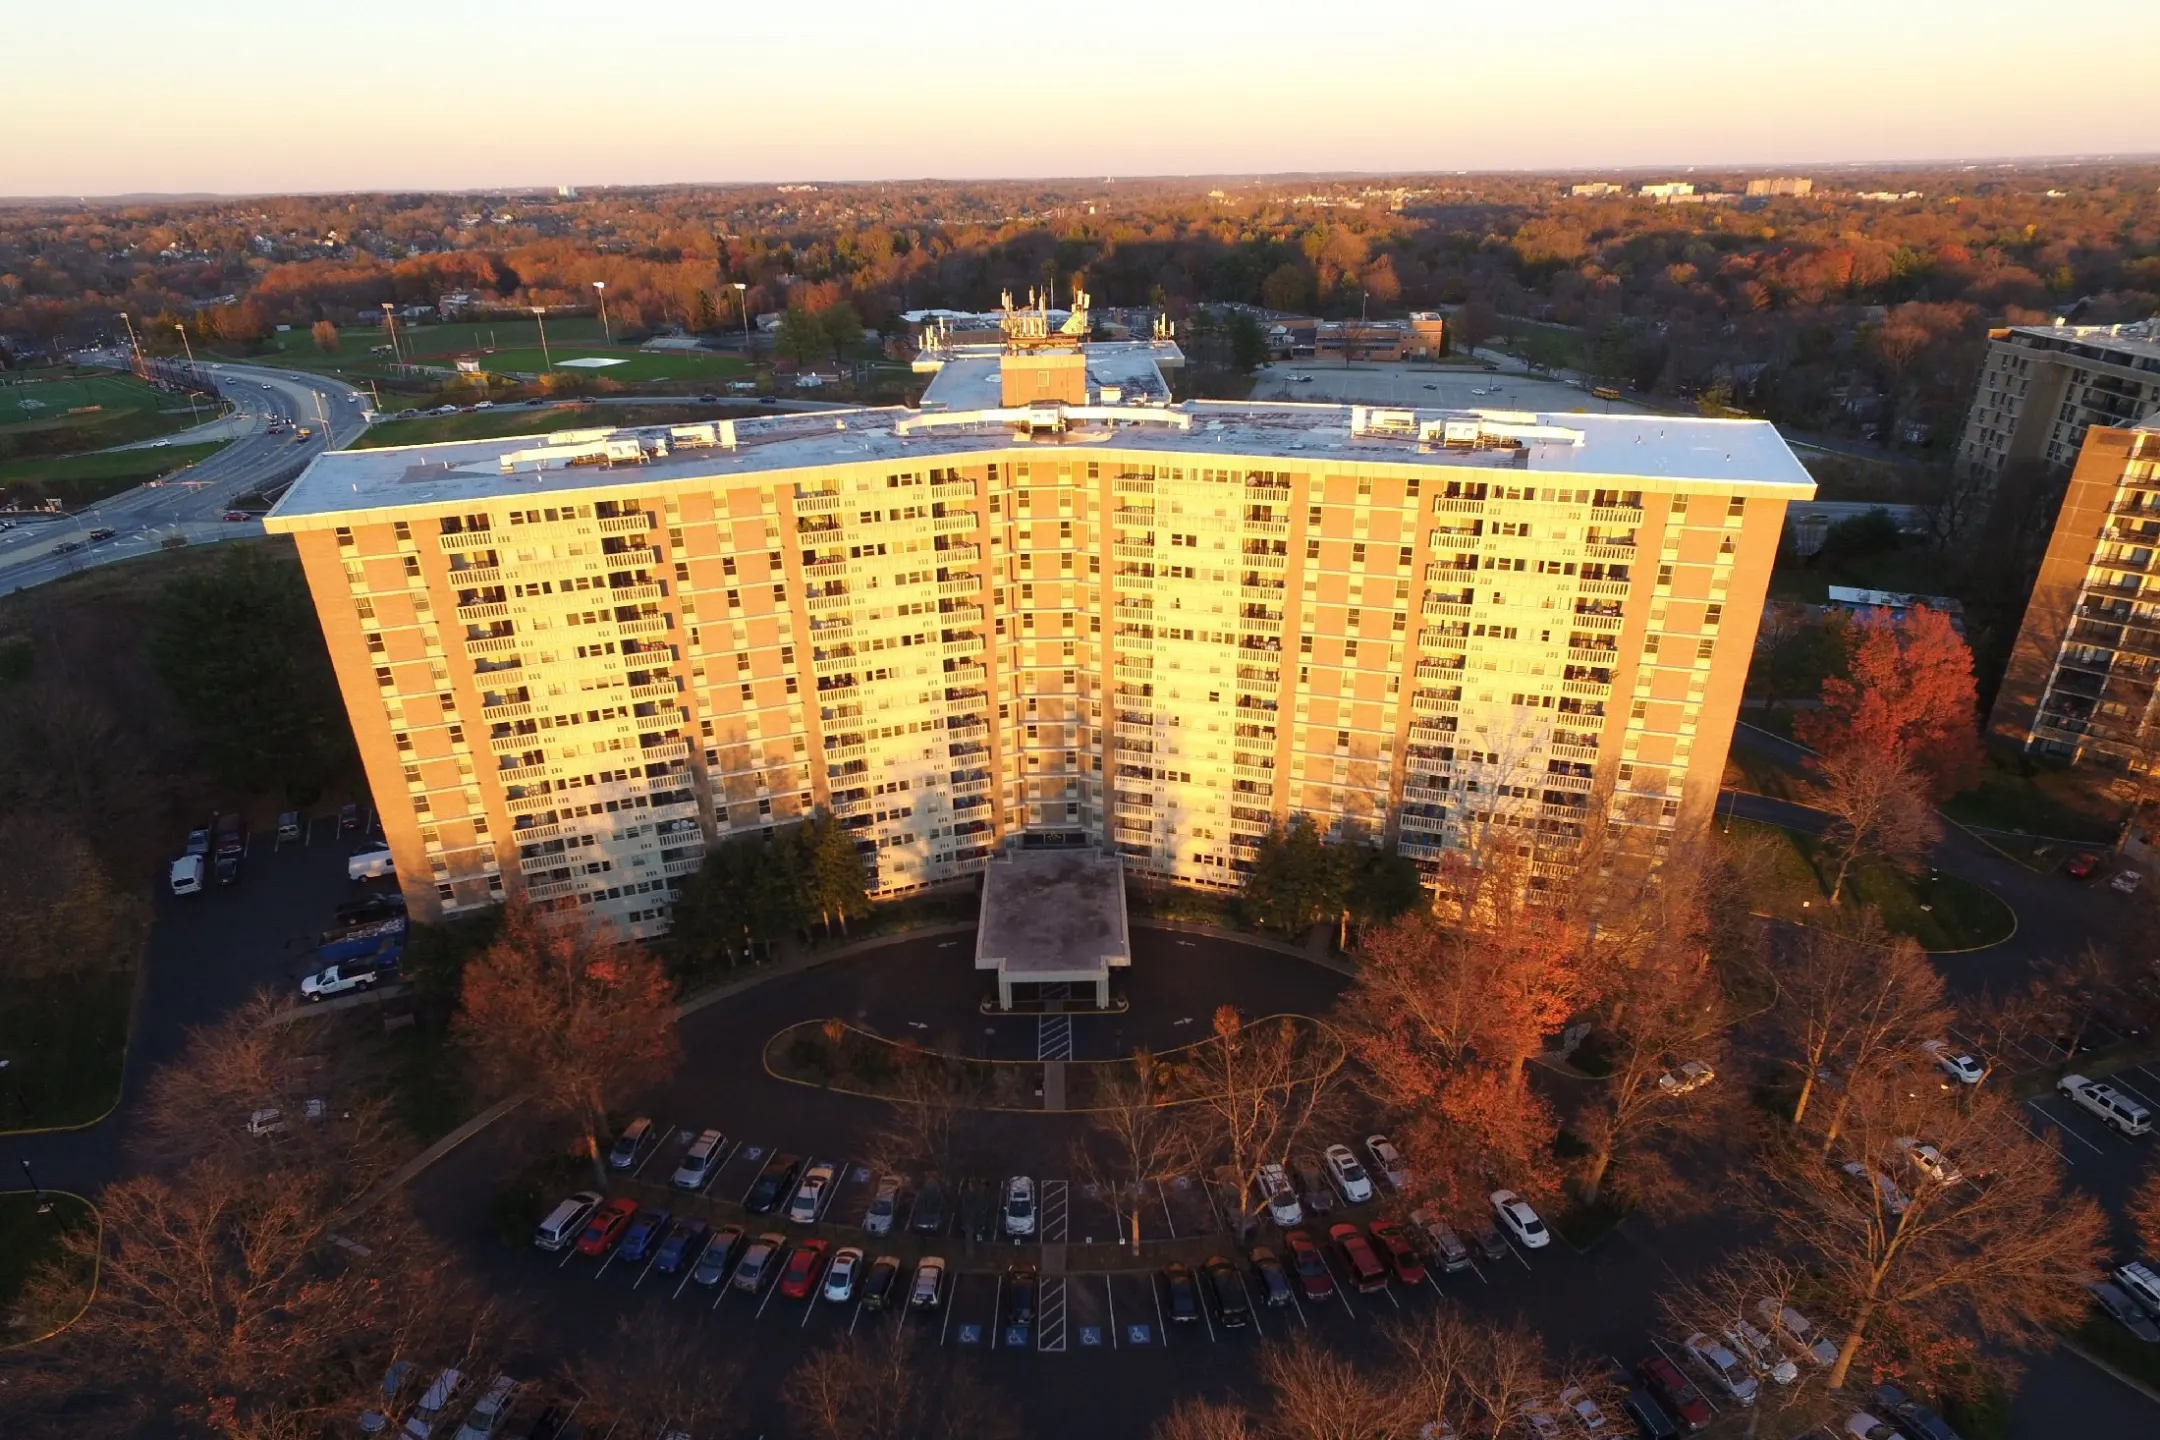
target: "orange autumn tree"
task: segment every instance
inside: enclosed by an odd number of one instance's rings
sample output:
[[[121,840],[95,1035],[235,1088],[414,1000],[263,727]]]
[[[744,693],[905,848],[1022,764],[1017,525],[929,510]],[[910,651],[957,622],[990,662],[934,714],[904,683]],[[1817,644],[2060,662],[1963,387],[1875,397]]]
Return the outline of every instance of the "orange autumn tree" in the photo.
[[[1560,1178],[1551,1150],[1558,1123],[1548,1104],[1524,1080],[1523,1067],[1551,1035],[1593,997],[1585,966],[1585,928],[1553,907],[1530,903],[1513,866],[1450,863],[1442,878],[1435,913],[1411,915],[1366,937],[1358,971],[1335,1021],[1348,1032],[1375,1098],[1394,1115],[1407,1150],[1418,1158],[1413,1179],[1420,1196],[1451,1213],[1469,1215],[1484,1208],[1478,1176],[1534,1196],[1554,1194]]]
[[[1970,648],[1942,612],[1914,605],[1901,618],[1884,609],[1868,609],[1852,628],[1848,674],[1823,681],[1820,710],[1795,717],[1795,733],[1805,743],[1833,758],[1864,753],[1901,759],[1924,783],[1929,799],[1938,803],[1974,784],[1981,755],[1977,731],[1977,700]]]
[[[515,903],[507,909],[498,940],[466,969],[456,1030],[490,1089],[502,1094],[524,1092],[553,1113],[576,1122],[598,1179],[606,1181],[599,1147],[608,1134],[607,1111],[620,1099],[669,1075],[678,1059],[672,988],[659,962],[641,946],[589,929],[573,916],[566,925]]]

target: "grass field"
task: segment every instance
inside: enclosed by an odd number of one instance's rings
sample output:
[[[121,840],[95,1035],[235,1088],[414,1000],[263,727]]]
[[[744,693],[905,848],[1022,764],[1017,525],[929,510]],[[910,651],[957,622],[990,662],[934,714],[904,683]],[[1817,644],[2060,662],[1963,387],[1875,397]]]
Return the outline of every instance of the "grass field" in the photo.
[[[28,454],[68,455],[155,438],[218,417],[218,407],[200,403],[193,413],[183,398],[162,392],[129,375],[100,370],[76,372],[54,369],[12,373],[0,385],[0,459]],[[92,406],[98,409],[77,415],[69,411]]]
[[[37,1332],[15,1334],[19,1295],[30,1272],[54,1253],[55,1243],[65,1231],[97,1224],[89,1204],[74,1195],[48,1192],[49,1211],[40,1215],[34,1192],[0,1193],[0,1317],[5,1317],[5,1328],[0,1330],[0,1343],[20,1343],[37,1338]],[[93,1276],[85,1272],[77,1277],[81,1299],[63,1307],[68,1313],[56,1317],[22,1316],[25,1323],[46,1329],[72,1318],[89,1296]]]
[[[1999,942],[2015,931],[2015,916],[2008,906],[1986,890],[1951,874],[1910,876],[1880,861],[1862,861],[1847,879],[1841,908],[1875,907],[1890,930],[1913,937],[1926,949],[1942,951],[1964,950]],[[1832,862],[1818,856],[1816,838],[1754,821],[1734,820],[1729,833],[1736,842],[1758,837],[1771,863],[1751,898],[1760,912],[1797,923],[1818,922],[1833,913],[1828,899]]]
[[[558,370],[625,382],[660,380],[724,380],[742,375],[746,369],[740,357],[702,352],[665,351],[649,352],[621,347],[569,346],[553,343],[553,335],[546,356],[538,346],[512,348],[476,355],[485,370],[498,374],[544,374],[549,358]],[[622,363],[591,367],[565,366],[563,362],[575,359],[611,359]]]
[[[771,414],[742,405],[690,403],[525,408],[520,406],[443,416],[425,416],[373,424],[352,448],[378,448],[512,436],[543,435],[560,430],[685,423],[755,413]]]
[[[0,1081],[0,1130],[78,1125],[97,1119],[115,1103],[120,1088],[134,980],[131,972],[94,976],[64,975],[15,981],[0,1008],[0,1050],[11,1062]]]
[[[71,508],[86,505],[196,463],[223,449],[227,441],[53,457],[0,461],[0,495],[26,504],[47,497],[58,497]]]

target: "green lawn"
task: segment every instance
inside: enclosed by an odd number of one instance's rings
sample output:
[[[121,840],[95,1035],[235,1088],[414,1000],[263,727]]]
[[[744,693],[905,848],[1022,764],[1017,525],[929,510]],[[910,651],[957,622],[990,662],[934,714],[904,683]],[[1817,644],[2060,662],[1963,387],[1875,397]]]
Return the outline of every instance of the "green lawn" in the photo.
[[[215,404],[200,402],[193,412],[183,398],[160,391],[130,375],[100,369],[77,372],[55,369],[12,373],[0,381],[0,459],[27,454],[68,455],[155,438],[217,417],[221,410]]]
[[[171,474],[209,457],[230,442],[219,441],[188,445],[175,445],[45,458],[0,461],[0,494],[27,504],[46,497],[58,497],[72,509]]]
[[[1951,874],[1910,876],[1882,862],[1866,861],[1856,866],[1847,881],[1841,907],[1875,906],[1891,931],[1911,936],[1928,950],[1964,950],[1998,942],[2012,933],[2016,919],[2009,907],[1985,889]],[[1749,820],[1732,821],[1729,833],[1736,840],[1751,836],[1762,836],[1770,865],[1751,898],[1760,912],[1800,924],[1831,915],[1828,880],[1834,875],[1828,860],[1818,860],[1816,838]]]
[[[542,434],[570,429],[689,423],[749,413],[741,406],[694,403],[631,405],[540,407],[518,406],[444,416],[426,416],[374,423],[352,448],[374,448]]]
[[[113,1105],[119,1092],[134,983],[133,972],[79,977],[67,976],[17,980],[9,985],[0,1004],[0,1056],[11,1063],[0,1074],[0,1131],[80,1125],[97,1119]]]
[[[18,1344],[37,1338],[36,1331],[17,1333],[17,1302],[29,1273],[54,1253],[56,1243],[64,1232],[96,1224],[95,1213],[84,1200],[70,1194],[47,1193],[48,1211],[40,1215],[35,1192],[0,1193],[0,1344]],[[72,1318],[89,1296],[93,1275],[85,1273],[78,1276],[82,1300],[65,1307],[67,1313],[52,1318],[24,1316],[25,1327],[48,1328]]]
[[[1978,787],[1947,802],[1942,809],[1952,818],[1971,825],[2093,844],[2113,844],[2125,808],[2104,794],[2104,776],[2022,757],[2013,750],[1992,749],[1984,762]]]
[[[551,360],[556,370],[625,382],[664,380],[725,380],[741,376],[746,369],[740,357],[702,352],[670,351],[648,352],[624,347],[572,346],[551,343],[545,354],[538,345],[498,350],[466,357],[478,359],[486,371],[497,374],[543,374]],[[565,366],[563,362],[575,359],[604,359],[622,362],[596,367]]]

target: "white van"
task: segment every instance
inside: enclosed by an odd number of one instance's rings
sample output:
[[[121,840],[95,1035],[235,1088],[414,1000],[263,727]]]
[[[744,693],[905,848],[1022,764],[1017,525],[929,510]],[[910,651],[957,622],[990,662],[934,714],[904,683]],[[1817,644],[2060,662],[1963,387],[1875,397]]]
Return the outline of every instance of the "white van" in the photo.
[[[2073,1074],[2063,1076],[2057,1083],[2057,1090],[2127,1135],[2141,1135],[2151,1131],[2151,1116],[2145,1107],[2109,1085]]]
[[[171,892],[177,896],[201,893],[205,877],[205,858],[202,854],[192,853],[181,857],[172,862],[170,877]]]
[[[396,874],[391,851],[384,845],[350,855],[348,861],[348,878],[355,881],[386,877]]]
[[[550,1251],[559,1251],[572,1243],[587,1220],[604,1198],[596,1192],[582,1191],[562,1201],[540,1224],[535,1233],[535,1246]]]
[[[715,1160],[724,1143],[723,1133],[716,1129],[707,1129],[700,1134],[674,1173],[671,1181],[675,1186],[689,1190],[698,1190],[711,1178]]]

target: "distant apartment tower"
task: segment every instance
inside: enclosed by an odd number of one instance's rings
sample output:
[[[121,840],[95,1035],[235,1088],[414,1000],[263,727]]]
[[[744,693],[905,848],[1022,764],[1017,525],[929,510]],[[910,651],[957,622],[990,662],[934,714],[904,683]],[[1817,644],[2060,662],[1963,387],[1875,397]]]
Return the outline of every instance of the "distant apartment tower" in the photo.
[[[1571,185],[1570,196],[1581,198],[1602,198],[1624,193],[1624,186],[1611,182],[1587,182]]]
[[[1666,182],[1646,183],[1639,187],[1638,195],[1644,198],[1650,198],[1662,201],[1669,201],[1675,198],[1693,196],[1696,190],[1691,182]]]
[[[1085,844],[1119,853],[1135,874],[1233,887],[1268,829],[1297,815],[1433,865],[1446,850],[1501,836],[1537,858],[1562,851],[1600,805],[1659,844],[1710,819],[1787,500],[1809,499],[1813,483],[1769,424],[1681,418],[1172,401],[1160,367],[1181,360],[1168,340],[1090,345],[1024,311],[1005,345],[928,350],[915,365],[934,374],[919,410],[889,408],[334,453],[315,460],[267,522],[296,540],[402,884],[420,914],[464,910],[515,893],[648,935],[664,928],[675,882],[726,836],[764,833],[825,807],[856,834],[876,893],[890,895],[969,875],[1008,848]]]
[[[2160,679],[2160,411],[2138,426],[2088,428],[1990,720],[1990,732],[2037,752],[2145,776],[2160,770],[2160,711],[2154,700]]]
[[[1966,476],[1991,489],[2007,464],[2025,459],[2065,468],[2078,459],[2089,428],[2128,425],[2160,407],[2160,319],[2111,326],[2021,326],[1992,330],[1978,388],[1961,438],[1957,461]]]
[[[1800,177],[1751,178],[1746,185],[1745,194],[1752,197],[1786,196],[1795,197],[1807,196],[1812,192],[1813,179]]]

